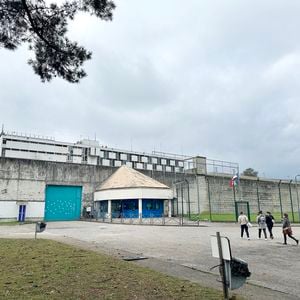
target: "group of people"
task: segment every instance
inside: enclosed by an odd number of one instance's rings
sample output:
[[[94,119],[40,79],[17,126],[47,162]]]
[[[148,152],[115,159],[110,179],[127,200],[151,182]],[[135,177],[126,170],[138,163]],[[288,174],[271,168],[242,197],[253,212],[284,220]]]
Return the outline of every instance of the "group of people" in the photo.
[[[268,228],[269,235],[272,240],[274,238],[273,233],[273,228],[275,221],[274,217],[273,216],[270,212],[266,212],[266,214],[265,214],[261,211],[260,210],[257,216],[256,221],[258,225],[258,238],[261,239],[262,232],[263,232],[265,240],[267,240],[267,230]],[[297,245],[299,244],[299,240],[294,237],[292,231],[290,222],[287,213],[284,213],[284,216],[282,222],[282,231],[284,239],[284,243],[283,244],[287,245],[287,236],[295,241]],[[238,218],[238,223],[240,224],[241,228],[241,238],[243,238],[245,232],[248,240],[250,240],[250,237],[248,228],[252,226],[249,221],[247,216],[242,212],[240,212],[240,216]]]

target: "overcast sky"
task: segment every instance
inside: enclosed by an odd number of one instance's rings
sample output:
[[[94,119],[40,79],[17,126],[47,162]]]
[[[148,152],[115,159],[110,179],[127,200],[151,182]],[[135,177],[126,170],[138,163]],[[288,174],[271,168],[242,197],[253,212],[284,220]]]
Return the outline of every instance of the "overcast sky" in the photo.
[[[293,179],[300,171],[300,151],[299,144],[300,122],[300,34],[300,0],[269,1],[255,0],[186,0],[125,0],[116,2],[113,22],[104,22],[86,15],[79,15],[69,28],[69,36],[93,52],[93,58],[84,65],[89,77],[74,85],[55,78],[51,83],[41,83],[27,62],[32,54],[23,48],[13,53],[0,48],[0,101],[1,121],[7,130],[53,136],[58,140],[75,142],[83,138],[98,139],[101,144],[123,149],[142,151],[150,153],[154,150],[181,154],[205,156],[209,158],[239,163],[241,171],[248,167],[254,168],[262,177],[287,178]]]

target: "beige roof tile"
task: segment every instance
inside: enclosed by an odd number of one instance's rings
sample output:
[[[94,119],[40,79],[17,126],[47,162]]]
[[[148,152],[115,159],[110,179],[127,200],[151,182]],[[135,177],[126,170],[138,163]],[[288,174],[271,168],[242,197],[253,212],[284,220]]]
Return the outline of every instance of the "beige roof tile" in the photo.
[[[131,168],[124,165],[119,168],[107,179],[103,182],[97,190],[99,191],[104,190],[110,189],[129,188],[153,188],[166,189],[170,189],[169,187]]]

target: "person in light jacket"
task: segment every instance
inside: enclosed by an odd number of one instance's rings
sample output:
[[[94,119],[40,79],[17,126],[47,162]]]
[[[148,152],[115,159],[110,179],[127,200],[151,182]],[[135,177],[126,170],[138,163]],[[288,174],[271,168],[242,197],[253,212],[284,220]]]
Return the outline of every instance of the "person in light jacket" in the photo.
[[[258,224],[258,236],[260,240],[261,237],[261,233],[263,230],[264,234],[265,240],[267,240],[266,227],[267,227],[266,222],[266,218],[262,211],[259,211],[258,215],[256,220]]]
[[[238,223],[240,224],[241,230],[241,238],[243,238],[244,232],[245,230],[247,237],[247,239],[250,240],[248,229],[248,217],[242,212],[240,212],[240,216],[238,218]]]
[[[283,244],[287,245],[287,236],[295,241],[297,245],[299,244],[299,240],[292,236],[292,231],[289,219],[287,213],[284,213],[283,223],[282,226],[283,230],[284,242]]]

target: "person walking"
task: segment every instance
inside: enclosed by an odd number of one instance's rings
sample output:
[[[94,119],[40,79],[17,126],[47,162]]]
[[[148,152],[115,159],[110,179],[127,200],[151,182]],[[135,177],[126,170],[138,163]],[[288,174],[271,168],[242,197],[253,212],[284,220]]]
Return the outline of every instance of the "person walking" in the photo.
[[[238,223],[240,224],[241,230],[241,238],[243,238],[244,232],[245,230],[247,237],[247,239],[250,240],[248,228],[248,218],[243,212],[242,210],[240,213],[240,216],[238,218]]]
[[[272,230],[273,228],[273,226],[275,222],[273,215],[269,212],[267,212],[266,215],[266,223],[270,236],[271,240],[272,239],[274,238]]]
[[[292,236],[292,231],[289,219],[287,213],[284,213],[283,223],[282,226],[283,230],[284,242],[283,244],[287,245],[287,236],[295,241],[297,245],[299,244],[299,240]]]
[[[256,220],[258,224],[258,236],[260,240],[261,236],[261,233],[263,230],[264,234],[265,240],[267,240],[266,227],[267,227],[266,224],[266,218],[262,211],[259,211],[258,215]]]

